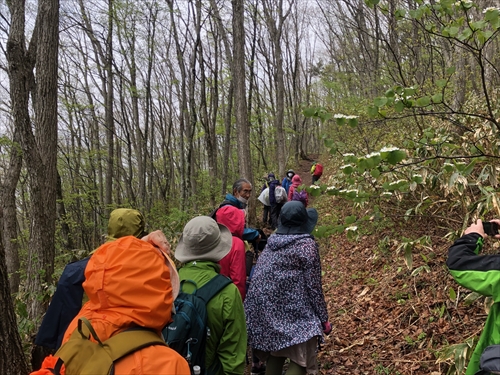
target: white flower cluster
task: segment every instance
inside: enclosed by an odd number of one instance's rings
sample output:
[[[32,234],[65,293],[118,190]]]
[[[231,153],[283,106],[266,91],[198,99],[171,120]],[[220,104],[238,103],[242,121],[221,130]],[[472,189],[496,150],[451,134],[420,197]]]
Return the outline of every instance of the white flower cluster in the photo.
[[[401,184],[399,183],[404,183],[408,181],[404,180],[400,180],[402,179],[389,183],[391,184],[388,185],[393,186]]]
[[[344,156],[342,157],[355,156],[355,154],[351,153],[346,153],[342,155]]]
[[[349,227],[348,227],[344,230],[349,231],[357,231],[358,227],[356,226],[351,226]]]
[[[465,5],[469,5],[473,3],[472,2],[471,0],[459,0],[454,3],[455,6],[459,6],[463,4]]]
[[[318,185],[311,185],[310,188],[315,189],[319,189],[322,188]]]
[[[390,197],[394,194],[391,192],[383,192],[381,195],[381,197]]]
[[[500,8],[494,7],[487,7],[489,8],[485,8],[482,13],[486,13],[490,11],[494,11],[496,10],[500,11]]]
[[[326,191],[332,191],[336,189],[335,186],[330,186],[326,188]]]
[[[336,114],[335,113],[333,117],[336,119],[339,118],[347,119],[347,120],[351,119],[355,119],[359,117],[358,116],[352,115]]]
[[[340,167],[341,170],[351,167],[353,167],[353,165],[351,164],[347,164]]]
[[[364,156],[367,158],[377,157],[380,156],[380,152],[373,152],[367,155]]]
[[[385,147],[381,149],[380,152],[390,152],[397,151],[400,149],[396,147]]]

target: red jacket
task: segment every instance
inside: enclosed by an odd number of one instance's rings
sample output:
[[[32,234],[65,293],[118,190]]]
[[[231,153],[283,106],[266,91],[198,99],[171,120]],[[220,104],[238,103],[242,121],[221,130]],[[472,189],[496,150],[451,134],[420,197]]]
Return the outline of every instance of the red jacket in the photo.
[[[242,210],[230,205],[221,207],[217,210],[216,217],[217,222],[226,226],[231,232],[233,236],[232,247],[230,251],[219,263],[221,267],[220,274],[230,277],[233,282],[237,287],[240,292],[242,300],[244,300],[246,293],[246,271],[245,246],[242,238],[245,225],[245,214]]]

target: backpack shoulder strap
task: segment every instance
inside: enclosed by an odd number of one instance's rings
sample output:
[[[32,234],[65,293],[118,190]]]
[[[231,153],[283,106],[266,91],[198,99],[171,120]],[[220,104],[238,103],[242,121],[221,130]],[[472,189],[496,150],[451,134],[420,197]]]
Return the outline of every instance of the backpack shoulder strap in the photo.
[[[232,283],[231,279],[225,276],[219,274],[213,278],[194,293],[199,297],[202,298],[206,304],[217,294],[228,285]]]
[[[150,329],[142,327],[133,327],[115,335],[103,342],[103,346],[114,362],[121,358],[138,350],[155,345],[161,345],[166,346],[166,344],[160,336]]]
[[[152,329],[136,326],[137,327],[132,327],[113,336],[103,342],[99,339],[89,320],[85,317],[81,317],[78,322],[78,330],[84,339],[86,337],[82,328],[82,322],[90,332],[90,333],[100,346],[107,351],[113,362],[131,353],[146,347],[154,345],[166,345],[164,341]]]

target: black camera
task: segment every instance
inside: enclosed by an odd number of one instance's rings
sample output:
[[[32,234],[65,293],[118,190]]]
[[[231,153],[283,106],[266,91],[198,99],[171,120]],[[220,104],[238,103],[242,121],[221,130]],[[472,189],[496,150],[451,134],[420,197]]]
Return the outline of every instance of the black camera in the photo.
[[[494,236],[500,233],[497,231],[499,230],[499,226],[497,223],[493,222],[483,222],[483,229],[486,235],[490,236]]]

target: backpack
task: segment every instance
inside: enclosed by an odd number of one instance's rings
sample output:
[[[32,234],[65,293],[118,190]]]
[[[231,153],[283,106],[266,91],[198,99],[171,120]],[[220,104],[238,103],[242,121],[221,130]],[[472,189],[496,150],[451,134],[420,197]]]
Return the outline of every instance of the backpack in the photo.
[[[168,346],[176,351],[186,359],[192,371],[195,366],[200,366],[201,374],[210,373],[216,373],[216,369],[212,368],[205,372],[205,355],[206,341],[207,337],[210,333],[207,324],[207,313],[206,306],[210,300],[229,284],[232,283],[231,279],[219,274],[213,278],[202,287],[198,289],[195,282],[191,280],[183,280],[181,283],[181,291],[174,302],[175,312],[173,316],[173,321],[166,326],[162,332],[163,337]],[[193,293],[182,292],[182,288],[185,282],[194,284],[196,288]],[[220,363],[216,363],[214,367],[220,366]]]
[[[322,164],[318,163],[317,163],[315,167],[313,175],[314,174],[316,176],[321,176],[323,171],[323,167]]]
[[[495,374],[500,371],[500,345],[490,345],[485,348],[480,357],[479,367],[479,371],[476,372],[475,375],[484,375]]]
[[[134,327],[119,333],[102,342],[93,328],[90,321],[82,316],[78,321],[78,329],[73,332],[68,341],[61,346],[54,356],[50,356],[45,359],[41,369],[37,371],[32,372],[31,375],[40,375],[51,374],[58,375],[64,373],[71,375],[77,375],[114,374],[114,362],[136,351],[149,346],[156,345],[166,345],[164,341],[155,333],[151,330],[141,327]],[[90,341],[91,336],[97,342]]]
[[[275,199],[277,203],[285,203],[287,200],[287,195],[286,191],[283,187],[278,185],[279,186],[276,186],[274,194],[275,194]]]
[[[268,187],[262,191],[258,198],[259,201],[263,204],[267,206],[270,206],[269,195],[269,189]]]
[[[298,201],[302,202],[305,206],[307,203],[307,192],[304,190],[299,191],[296,189],[294,189],[292,196],[292,201]]]

